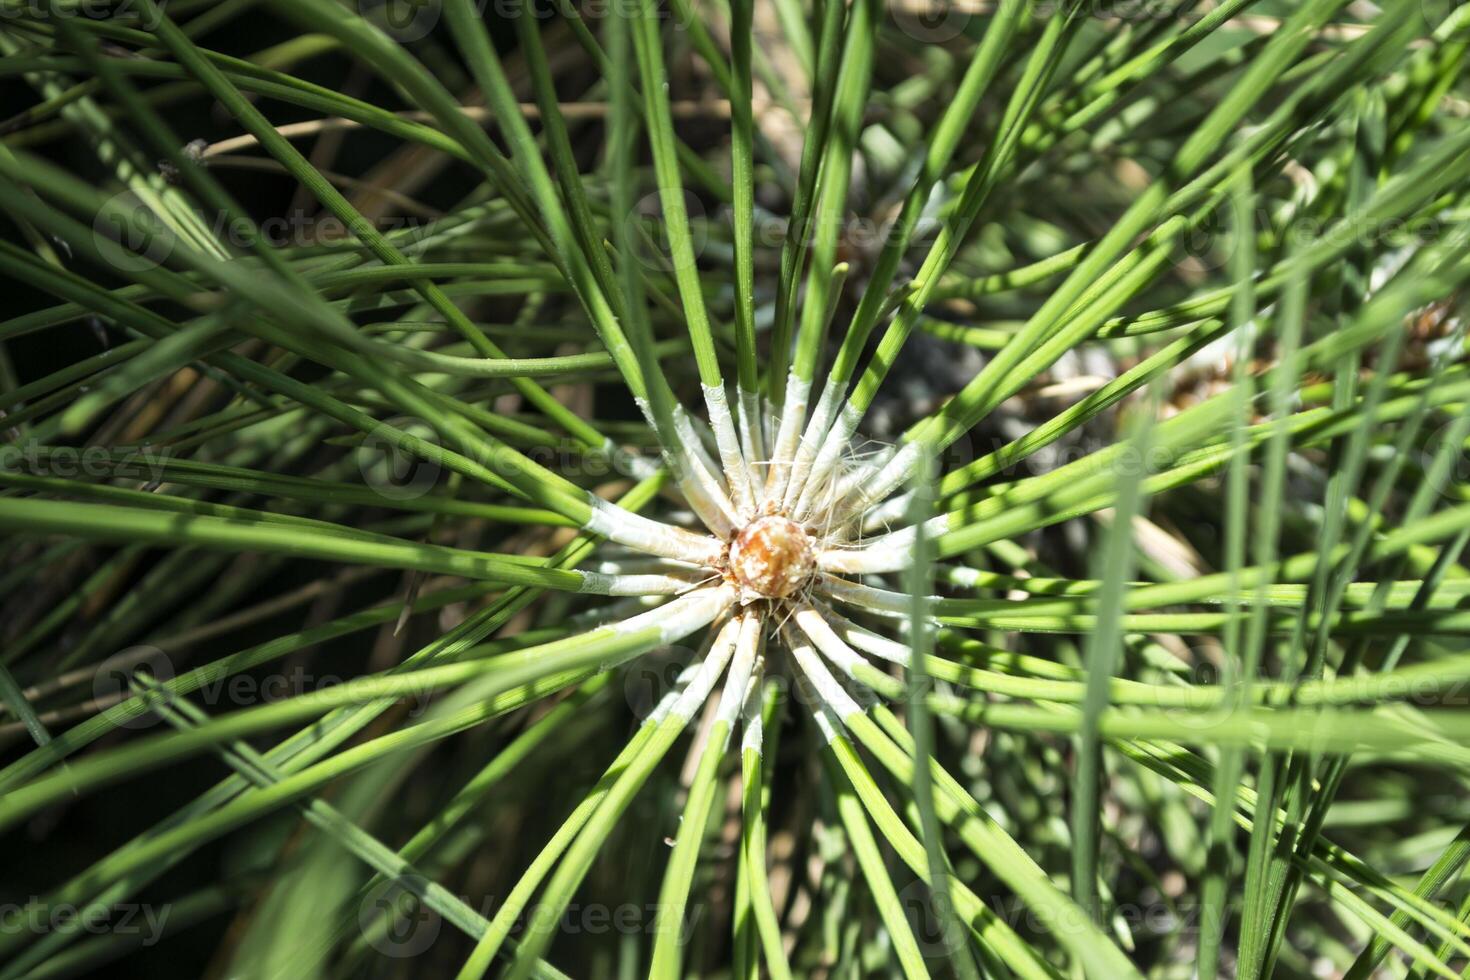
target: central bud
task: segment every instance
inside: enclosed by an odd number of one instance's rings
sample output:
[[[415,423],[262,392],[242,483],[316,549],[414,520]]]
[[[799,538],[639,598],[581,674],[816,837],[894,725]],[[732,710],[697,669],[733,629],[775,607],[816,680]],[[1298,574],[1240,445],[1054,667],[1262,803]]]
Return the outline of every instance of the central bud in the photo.
[[[762,517],[748,524],[733,540],[729,549],[729,575],[742,592],[742,601],[752,601],[756,598],[784,598],[798,591],[812,577],[816,562],[810,537],[802,527],[788,518],[773,515]]]

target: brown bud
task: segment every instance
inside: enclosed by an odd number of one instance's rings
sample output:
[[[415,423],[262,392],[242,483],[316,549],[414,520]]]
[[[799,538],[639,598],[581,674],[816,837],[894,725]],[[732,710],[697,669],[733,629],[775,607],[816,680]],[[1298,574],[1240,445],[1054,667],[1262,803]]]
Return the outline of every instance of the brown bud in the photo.
[[[801,526],[787,518],[773,515],[759,518],[748,525],[734,538],[729,550],[729,575],[747,597],[784,598],[798,591],[810,579],[815,568],[815,558],[810,538]]]

